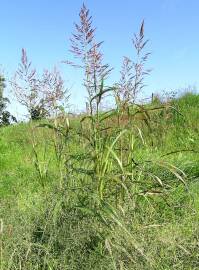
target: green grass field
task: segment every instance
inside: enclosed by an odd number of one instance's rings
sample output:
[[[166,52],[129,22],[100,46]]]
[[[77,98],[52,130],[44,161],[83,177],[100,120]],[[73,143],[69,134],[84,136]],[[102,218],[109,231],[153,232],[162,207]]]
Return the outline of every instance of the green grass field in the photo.
[[[0,230],[1,270],[21,269],[28,270],[44,270],[101,269],[105,270],[144,269],[170,270],[175,269],[190,270],[199,269],[199,95],[187,93],[178,99],[172,101],[172,108],[167,111],[138,112],[135,119],[128,120],[127,125],[122,118],[119,127],[109,128],[116,125],[114,117],[103,121],[103,131],[94,132],[90,127],[89,118],[80,123],[80,119],[69,119],[70,129],[67,122],[56,124],[57,130],[45,122],[21,124],[0,128],[0,213],[1,225]],[[161,104],[146,105],[148,110]]]

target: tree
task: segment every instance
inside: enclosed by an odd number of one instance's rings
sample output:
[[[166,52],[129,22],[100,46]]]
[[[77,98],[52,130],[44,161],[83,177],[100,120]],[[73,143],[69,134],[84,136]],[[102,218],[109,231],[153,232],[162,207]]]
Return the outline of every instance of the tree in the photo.
[[[11,114],[10,112],[6,110],[7,106],[8,102],[9,104],[9,99],[3,96],[5,87],[6,87],[5,83],[5,79],[1,74],[0,77],[0,126],[3,126],[8,125],[12,122],[17,122],[16,118],[12,115]]]

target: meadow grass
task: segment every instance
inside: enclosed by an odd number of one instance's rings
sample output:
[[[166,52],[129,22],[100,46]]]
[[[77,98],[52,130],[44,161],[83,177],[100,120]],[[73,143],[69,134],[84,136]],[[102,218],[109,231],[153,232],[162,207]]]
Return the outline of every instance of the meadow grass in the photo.
[[[199,159],[198,138],[199,130],[198,115],[199,95],[188,93],[177,99],[171,100],[169,109],[148,110],[166,104],[150,104],[138,109],[132,109],[131,116],[138,110],[137,117],[121,116],[118,123],[117,113],[111,116],[112,112],[99,114],[99,119],[88,117],[56,119],[50,122],[44,121],[13,125],[0,129],[0,152],[1,242],[1,269],[39,269],[108,269],[199,269],[199,169],[198,165]]]

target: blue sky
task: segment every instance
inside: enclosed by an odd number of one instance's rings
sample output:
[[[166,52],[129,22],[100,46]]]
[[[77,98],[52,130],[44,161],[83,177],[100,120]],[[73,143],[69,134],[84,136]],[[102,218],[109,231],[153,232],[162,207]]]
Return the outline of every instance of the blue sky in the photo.
[[[148,66],[153,69],[151,76],[147,80],[148,85],[145,90],[145,95],[165,89],[170,90],[176,90],[191,85],[199,86],[199,34],[198,30],[199,24],[199,0],[144,0],[140,1],[130,0],[85,0],[84,2],[89,8],[93,17],[94,25],[97,26],[97,37],[98,41],[104,40],[103,49],[106,61],[114,68],[111,81],[116,81],[118,77],[123,54],[132,58],[134,54],[131,40],[133,33],[137,31],[142,20],[145,19],[145,31],[146,37],[150,39],[149,45],[149,49],[152,53]],[[68,51],[70,45],[68,41],[73,30],[73,23],[78,20],[78,13],[82,4],[82,0],[75,0],[71,1],[63,0],[0,0],[1,11],[0,20],[0,34],[1,38],[0,47],[0,62],[1,68],[7,76],[11,76],[17,67],[20,57],[22,47],[26,48],[29,56],[35,67],[42,71],[43,68],[52,68],[55,64],[60,67],[72,93],[72,102],[78,107],[82,107],[83,99],[86,95],[81,85],[80,80],[79,72],[60,63],[62,61],[70,58]]]

